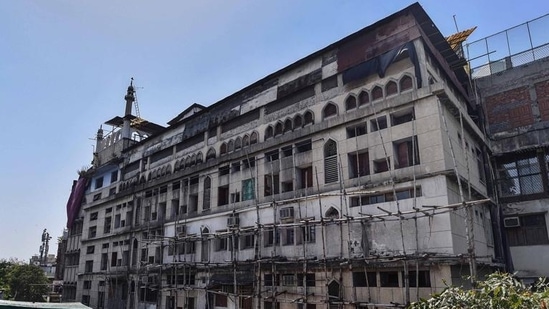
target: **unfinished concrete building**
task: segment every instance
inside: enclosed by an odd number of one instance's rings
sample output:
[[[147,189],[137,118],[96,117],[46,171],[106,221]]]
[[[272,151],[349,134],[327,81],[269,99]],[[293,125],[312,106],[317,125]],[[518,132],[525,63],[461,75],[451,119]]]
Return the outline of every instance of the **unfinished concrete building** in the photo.
[[[166,129],[131,115],[135,89],[130,85],[127,92],[125,115],[106,122],[113,130],[98,132],[93,167],[83,173],[69,200],[73,222],[68,235],[82,235],[70,238],[67,247],[75,253],[71,240],[79,241],[77,266],[66,265],[76,288],[69,297],[96,308],[368,308],[398,307],[442,289],[448,284],[464,284],[463,275],[483,273],[502,266],[503,256],[492,231],[492,218],[498,214],[487,195],[485,164],[486,139],[478,126],[477,111],[466,89],[470,82],[459,58],[419,4],[414,4],[284,68],[208,107],[194,104],[168,122]]]
[[[486,130],[493,154],[492,165],[497,180],[495,190],[504,216],[503,221],[506,246],[517,276],[526,281],[533,281],[540,277],[548,277],[547,258],[549,254],[549,240],[547,227],[549,204],[549,153],[548,149],[549,143],[549,37],[546,30],[549,25],[549,14],[469,44],[467,49],[470,53],[469,57],[476,60],[472,61],[472,71],[473,81],[479,92],[480,102],[486,116]]]

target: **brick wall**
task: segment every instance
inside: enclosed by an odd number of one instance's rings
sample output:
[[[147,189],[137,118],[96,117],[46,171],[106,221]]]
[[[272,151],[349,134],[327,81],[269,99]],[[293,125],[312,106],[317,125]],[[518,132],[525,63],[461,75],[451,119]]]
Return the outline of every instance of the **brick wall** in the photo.
[[[549,80],[544,81],[536,83],[535,85],[535,89],[541,118],[542,121],[548,121],[549,119]]]
[[[500,132],[507,131],[534,124],[534,119],[529,91],[527,85],[502,92],[485,98],[485,105],[488,122],[488,129],[492,134]],[[549,83],[546,86],[547,91],[549,91]],[[549,115],[549,108],[548,111],[548,117]]]

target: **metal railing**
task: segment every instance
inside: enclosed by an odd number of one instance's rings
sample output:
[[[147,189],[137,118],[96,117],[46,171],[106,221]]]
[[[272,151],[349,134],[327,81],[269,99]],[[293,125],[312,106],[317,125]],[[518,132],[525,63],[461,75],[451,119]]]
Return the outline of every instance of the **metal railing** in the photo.
[[[518,66],[538,60],[549,56],[549,18],[549,14],[540,17],[522,24],[470,43],[465,45],[467,56],[470,65],[472,78],[477,78],[491,75]]]

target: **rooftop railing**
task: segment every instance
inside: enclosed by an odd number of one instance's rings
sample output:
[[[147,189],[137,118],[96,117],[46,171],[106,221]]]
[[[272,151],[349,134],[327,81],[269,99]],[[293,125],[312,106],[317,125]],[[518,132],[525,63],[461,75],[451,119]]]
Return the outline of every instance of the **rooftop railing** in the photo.
[[[478,78],[491,75],[499,72],[544,58],[549,57],[549,14],[540,17],[522,24],[505,30],[495,34],[467,44],[465,46],[466,55],[470,65],[472,78]]]

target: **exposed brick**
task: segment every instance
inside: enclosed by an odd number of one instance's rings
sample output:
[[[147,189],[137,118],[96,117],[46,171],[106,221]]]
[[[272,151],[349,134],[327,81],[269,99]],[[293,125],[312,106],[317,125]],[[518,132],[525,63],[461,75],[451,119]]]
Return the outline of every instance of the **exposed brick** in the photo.
[[[544,81],[536,83],[535,88],[540,114],[542,120],[545,121],[549,120],[549,80]]]
[[[519,87],[487,97],[484,101],[488,120],[490,127],[491,133],[500,132],[534,124],[534,118],[532,112],[531,101],[528,89],[527,87]]]

